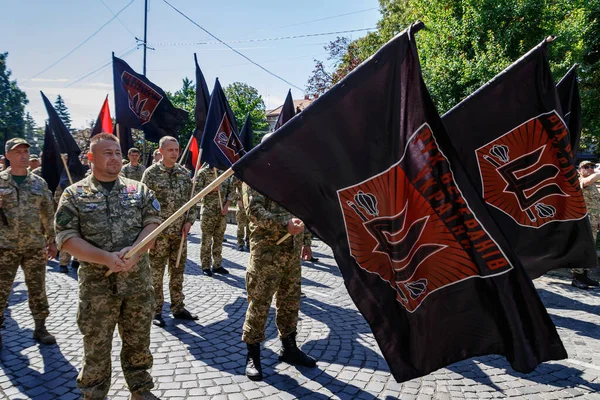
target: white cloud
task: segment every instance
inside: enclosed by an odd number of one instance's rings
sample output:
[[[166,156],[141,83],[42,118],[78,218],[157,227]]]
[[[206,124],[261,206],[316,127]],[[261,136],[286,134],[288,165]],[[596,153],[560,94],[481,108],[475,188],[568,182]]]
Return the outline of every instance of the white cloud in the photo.
[[[42,82],[46,83],[57,82],[69,82],[70,80],[71,79],[63,78],[52,79],[42,78],[34,78],[29,81],[34,82]]]

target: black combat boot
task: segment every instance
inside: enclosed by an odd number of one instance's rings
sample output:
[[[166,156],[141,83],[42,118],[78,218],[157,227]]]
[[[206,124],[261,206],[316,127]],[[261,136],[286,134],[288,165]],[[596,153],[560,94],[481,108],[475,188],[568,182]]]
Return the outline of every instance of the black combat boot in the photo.
[[[261,363],[260,358],[260,342],[255,344],[247,344],[247,354],[245,374],[250,380],[257,381],[261,381],[263,378]]]
[[[579,277],[580,281],[591,287],[597,287],[599,286],[599,282],[598,281],[593,279],[588,276],[588,271],[586,271]]]
[[[279,354],[279,360],[290,364],[308,367],[312,368],[316,366],[316,361],[311,357],[306,354],[299,349],[296,344],[296,333],[294,332],[285,338],[281,338],[282,344],[283,346]]]
[[[43,344],[56,344],[56,338],[48,332],[45,326],[45,319],[35,319],[35,329],[33,333],[33,338]]]
[[[197,320],[199,319],[197,315],[191,313],[187,310],[185,308],[180,311],[172,314],[175,319],[190,320]]]
[[[160,327],[164,327],[165,326],[165,322],[161,314],[159,313],[158,313],[154,315],[153,322],[152,320],[153,325]]]
[[[572,286],[573,286],[580,289],[587,290],[589,289],[589,287],[583,280],[584,274],[574,273],[573,272]]]

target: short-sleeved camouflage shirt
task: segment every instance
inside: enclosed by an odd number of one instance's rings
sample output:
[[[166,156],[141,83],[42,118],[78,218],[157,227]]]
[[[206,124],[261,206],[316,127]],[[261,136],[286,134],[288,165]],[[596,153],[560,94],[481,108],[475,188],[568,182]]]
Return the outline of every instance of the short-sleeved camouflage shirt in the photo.
[[[160,205],[152,190],[142,183],[119,176],[109,193],[93,175],[92,175],[66,188],[61,197],[55,219],[56,239],[59,250],[68,239],[76,237],[81,238],[94,246],[110,252],[115,252],[132,245],[136,240],[144,227],[150,224],[161,224]],[[109,267],[82,261],[79,271],[79,286],[82,297],[88,293],[111,293],[121,296],[128,296],[151,288],[152,283],[147,254],[144,254],[133,269],[127,272],[122,272],[104,277]]]

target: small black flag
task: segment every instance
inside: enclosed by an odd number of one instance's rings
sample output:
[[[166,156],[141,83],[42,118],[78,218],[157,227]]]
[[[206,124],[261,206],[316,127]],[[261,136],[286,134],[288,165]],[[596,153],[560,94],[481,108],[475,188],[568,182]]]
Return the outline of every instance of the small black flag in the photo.
[[[47,182],[48,186],[52,193],[54,193],[60,182],[61,173],[64,169],[59,152],[56,148],[56,143],[48,124],[46,124],[45,129],[44,141],[42,151],[42,163],[41,170],[43,179]]]
[[[164,136],[178,137],[178,132],[184,125],[188,116],[187,112],[173,106],[162,89],[148,80],[145,76],[136,73],[125,61],[113,56],[113,72],[115,96],[115,116],[117,122],[134,129],[140,129],[144,131],[146,140],[157,142]]]
[[[572,153],[574,160],[578,151],[582,126],[581,104],[577,79],[577,70],[578,66],[576,63],[565,75],[556,86],[563,114],[563,119],[569,130]]]
[[[195,114],[194,114],[196,126],[191,139],[189,149],[189,156],[186,160],[186,167],[191,171],[195,170],[204,128],[206,123],[210,100],[210,96],[206,82],[202,72],[198,64],[196,54],[194,54],[195,65],[196,69],[196,91]]]
[[[278,129],[282,126],[288,121],[295,116],[295,111],[294,104],[291,93],[291,90],[289,90],[274,127],[274,131]]]
[[[251,126],[251,122],[250,115],[249,113],[240,133],[240,140],[242,144],[245,151],[248,152],[253,148],[253,132]]]

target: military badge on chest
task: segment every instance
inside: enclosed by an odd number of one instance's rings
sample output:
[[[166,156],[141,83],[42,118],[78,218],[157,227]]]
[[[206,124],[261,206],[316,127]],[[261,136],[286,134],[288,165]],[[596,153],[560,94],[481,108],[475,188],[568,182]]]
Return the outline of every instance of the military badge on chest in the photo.
[[[141,198],[141,193],[139,193],[134,185],[130,184],[129,186],[122,188],[119,197],[120,202],[122,207],[126,208],[130,208],[138,206]]]

